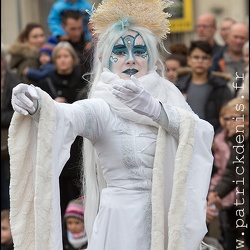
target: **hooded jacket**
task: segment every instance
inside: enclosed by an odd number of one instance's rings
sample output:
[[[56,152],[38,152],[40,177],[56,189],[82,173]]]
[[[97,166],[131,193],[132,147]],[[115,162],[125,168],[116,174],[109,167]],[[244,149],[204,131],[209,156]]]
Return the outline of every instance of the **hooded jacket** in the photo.
[[[61,17],[60,17],[62,12],[68,9],[71,10],[79,10],[84,12],[84,27],[86,40],[91,40],[91,37],[87,26],[89,21],[89,15],[86,11],[86,10],[90,11],[92,10],[92,6],[88,1],[84,0],[77,0],[73,2],[65,0],[57,0],[53,5],[48,16],[47,22],[50,30],[53,36],[58,37],[56,36],[61,36],[66,34],[61,25]]]
[[[28,84],[29,84],[34,82],[27,77],[23,75],[23,70],[27,67],[29,67],[37,69],[39,68],[38,51],[35,47],[24,43],[17,42],[10,47],[8,51],[11,56],[10,65],[9,65],[11,69],[16,69],[17,73],[20,77],[22,81]]]

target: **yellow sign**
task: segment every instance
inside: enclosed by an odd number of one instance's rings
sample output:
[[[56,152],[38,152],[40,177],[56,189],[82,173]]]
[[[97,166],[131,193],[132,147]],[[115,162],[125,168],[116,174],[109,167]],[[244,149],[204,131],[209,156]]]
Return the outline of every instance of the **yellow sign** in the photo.
[[[193,29],[193,11],[192,0],[174,0],[174,3],[167,10],[172,16],[169,18],[171,26],[170,27],[170,31],[171,33],[178,32],[185,32],[192,31]]]

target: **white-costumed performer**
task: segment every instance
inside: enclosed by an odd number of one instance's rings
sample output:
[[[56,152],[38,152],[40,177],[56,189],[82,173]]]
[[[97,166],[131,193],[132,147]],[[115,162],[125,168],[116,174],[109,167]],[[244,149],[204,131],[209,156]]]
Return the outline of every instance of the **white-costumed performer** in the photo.
[[[206,200],[213,160],[211,149],[213,137],[213,129],[211,125],[194,114],[175,85],[162,77],[163,68],[158,49],[169,30],[168,13],[163,11],[170,4],[162,0],[108,0],[101,3],[91,16],[98,38],[95,52],[94,69],[94,76],[88,99],[78,101],[72,104],[54,102],[47,93],[30,85],[20,84],[13,89],[12,104],[15,111],[9,130],[9,144],[11,171],[10,196],[11,200],[10,220],[15,249],[46,250],[62,250],[59,186],[58,179],[64,165],[69,157],[71,144],[78,135],[84,136],[84,177],[83,186],[85,201],[85,223],[88,239],[88,250],[200,250],[202,240],[206,232]]]

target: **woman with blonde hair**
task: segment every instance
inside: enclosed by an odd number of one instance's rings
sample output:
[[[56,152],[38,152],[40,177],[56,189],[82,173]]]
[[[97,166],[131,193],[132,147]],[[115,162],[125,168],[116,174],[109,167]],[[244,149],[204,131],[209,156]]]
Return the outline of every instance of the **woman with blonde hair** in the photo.
[[[83,99],[87,97],[88,86],[87,82],[83,79],[79,63],[79,59],[72,45],[68,42],[64,41],[65,42],[59,42],[54,48],[52,54],[52,58],[55,68],[54,72],[43,80],[39,81],[36,85],[49,94],[55,101],[63,103],[72,103],[79,99]],[[81,195],[81,181],[79,172],[81,167],[82,155],[81,157],[82,142],[82,138],[78,136],[73,143],[71,147],[69,160],[67,161],[59,178],[60,188],[60,195],[61,215],[63,216],[67,205],[69,201],[78,197]]]
[[[48,93],[55,101],[68,103],[72,103],[78,99],[78,94],[85,88],[87,88],[87,82],[82,78],[78,57],[72,45],[68,42],[64,41],[65,42],[59,42],[54,48],[52,54],[52,60],[55,67],[54,72],[44,79],[40,81],[35,85],[39,87]]]

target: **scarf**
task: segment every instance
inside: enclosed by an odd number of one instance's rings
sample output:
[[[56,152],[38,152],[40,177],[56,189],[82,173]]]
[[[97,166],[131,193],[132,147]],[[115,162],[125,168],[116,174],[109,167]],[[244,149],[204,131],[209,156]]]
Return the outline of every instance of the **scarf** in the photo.
[[[69,243],[75,248],[79,248],[86,244],[87,242],[87,237],[85,232],[84,232],[77,234],[72,234],[68,229],[67,234]]]
[[[150,118],[139,114],[135,112],[117,99],[112,93],[112,84],[120,77],[107,69],[105,69],[101,75],[101,80],[97,84],[96,89],[93,95],[93,98],[101,98],[105,100],[109,105],[112,111],[118,115],[124,118],[137,123],[159,127],[157,123]],[[178,89],[174,85],[174,84],[164,79],[156,72],[156,67],[146,75],[138,78],[142,83],[146,91],[150,93],[153,97],[157,99],[162,103],[168,104],[169,103],[177,107],[181,107],[192,111],[184,100],[182,95]]]

